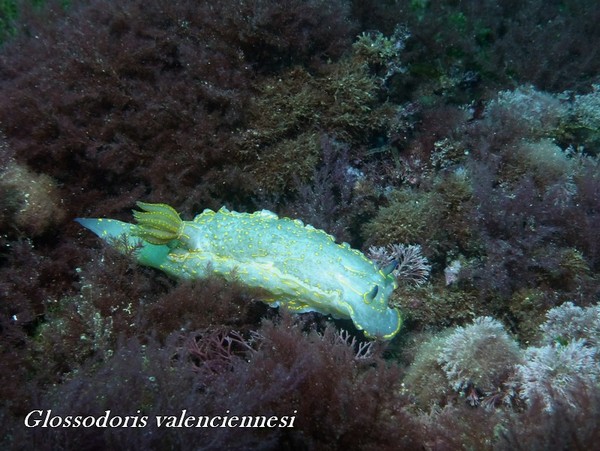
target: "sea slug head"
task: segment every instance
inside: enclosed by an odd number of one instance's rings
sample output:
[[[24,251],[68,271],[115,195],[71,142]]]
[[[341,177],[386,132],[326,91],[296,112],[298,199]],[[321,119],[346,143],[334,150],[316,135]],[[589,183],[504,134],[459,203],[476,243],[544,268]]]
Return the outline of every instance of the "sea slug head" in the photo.
[[[378,285],[374,285],[369,292],[365,293],[362,300],[353,304],[350,310],[350,315],[355,325],[364,331],[365,335],[371,338],[377,338],[388,340],[394,337],[398,332],[402,325],[402,319],[399,311],[395,308],[389,308],[388,303],[389,298],[396,285],[395,281],[390,278],[386,278],[386,284],[382,286]]]

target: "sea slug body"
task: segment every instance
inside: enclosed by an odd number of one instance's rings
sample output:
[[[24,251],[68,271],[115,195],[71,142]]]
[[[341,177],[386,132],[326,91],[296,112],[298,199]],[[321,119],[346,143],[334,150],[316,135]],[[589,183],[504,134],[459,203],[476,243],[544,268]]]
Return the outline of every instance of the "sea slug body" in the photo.
[[[173,276],[183,278],[202,278],[214,273],[237,280],[250,287],[259,287],[271,294],[266,302],[273,306],[284,306],[295,312],[315,311],[338,318],[350,318],[358,329],[364,330],[367,336],[390,339],[400,330],[402,321],[398,310],[388,307],[388,300],[397,283],[390,269],[380,269],[360,251],[351,248],[347,243],[337,244],[332,236],[300,221],[279,217],[266,209],[250,214],[230,211],[224,207],[217,212],[207,209],[190,221],[183,221],[175,210],[168,205],[137,202],[141,211],[134,211],[135,224],[109,219],[79,218],[75,220],[123,252],[134,248],[138,263],[159,269]]]

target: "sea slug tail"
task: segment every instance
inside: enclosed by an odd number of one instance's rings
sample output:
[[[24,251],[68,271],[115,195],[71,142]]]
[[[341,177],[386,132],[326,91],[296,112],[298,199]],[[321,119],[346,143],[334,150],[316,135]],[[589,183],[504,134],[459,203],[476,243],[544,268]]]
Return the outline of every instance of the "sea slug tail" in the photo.
[[[129,242],[132,237],[132,226],[131,224],[116,220],[100,218],[75,218],[75,221],[84,227],[88,229],[106,241],[111,243],[124,235]]]

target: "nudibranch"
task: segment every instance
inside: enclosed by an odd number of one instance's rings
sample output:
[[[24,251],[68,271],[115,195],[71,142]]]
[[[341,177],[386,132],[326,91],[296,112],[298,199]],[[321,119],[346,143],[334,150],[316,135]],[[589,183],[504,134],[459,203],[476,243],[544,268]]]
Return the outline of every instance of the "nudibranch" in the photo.
[[[388,306],[388,299],[397,286],[392,267],[380,269],[360,251],[351,248],[347,243],[337,244],[332,236],[298,220],[282,218],[267,210],[258,211],[251,214],[231,211],[224,207],[217,212],[207,209],[190,221],[186,221],[169,205],[138,202],[139,211],[133,211],[136,225],[112,219],[92,218],[76,218],[77,222],[123,252],[133,251],[139,263],[162,270],[172,276],[183,278],[202,278],[215,273],[227,278],[232,278],[250,287],[260,287],[269,293],[267,301],[272,307],[283,306],[295,312],[316,311],[337,318],[350,318],[358,329],[363,330],[367,336],[388,339],[396,335],[402,323],[399,311]]]

